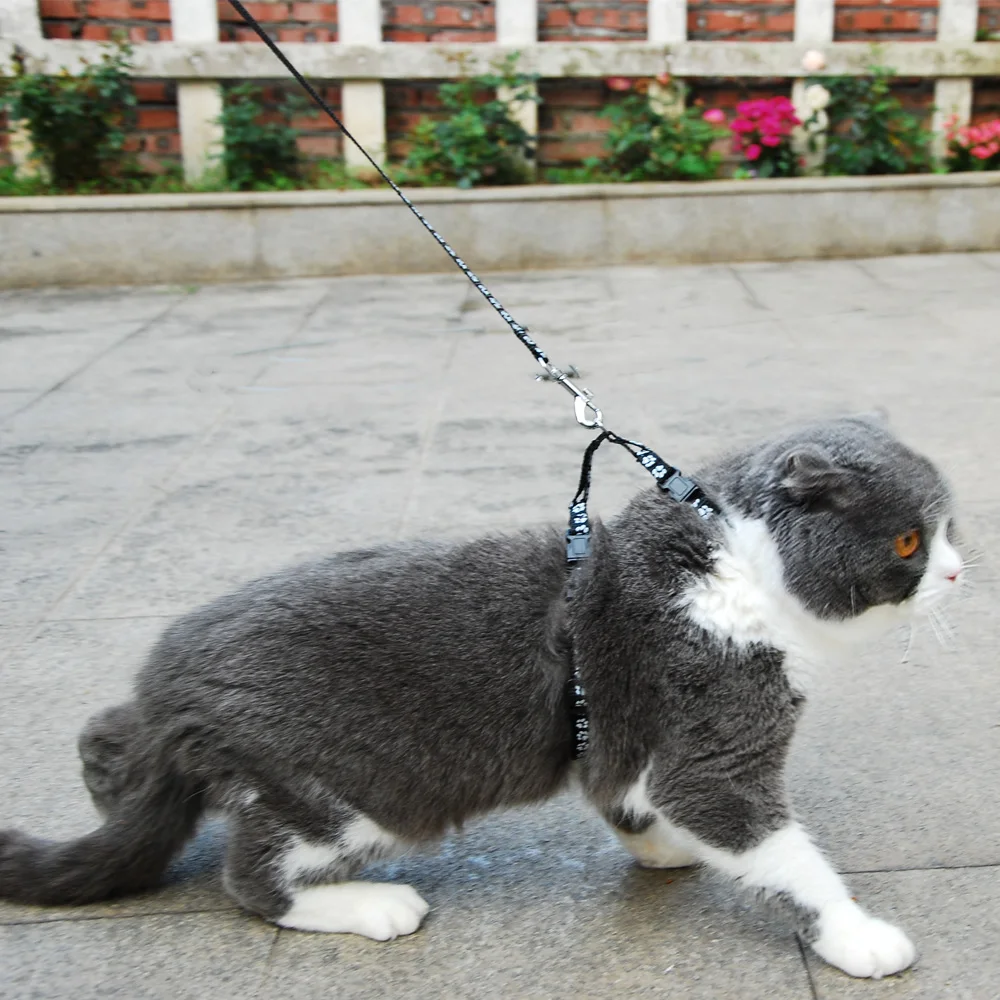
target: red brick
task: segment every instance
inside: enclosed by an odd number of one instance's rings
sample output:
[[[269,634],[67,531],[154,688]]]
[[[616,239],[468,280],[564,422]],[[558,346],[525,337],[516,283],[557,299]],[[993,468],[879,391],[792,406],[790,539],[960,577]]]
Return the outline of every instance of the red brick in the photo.
[[[569,10],[557,9],[544,12],[540,26],[543,29],[547,29],[567,27],[572,24],[572,18]]]
[[[338,35],[336,30],[322,27],[306,27],[304,30],[304,42],[333,42],[337,41]]]
[[[339,135],[304,135],[298,137],[298,147],[306,155],[312,157],[327,157],[332,158],[339,155],[341,148],[341,140]]]
[[[138,112],[137,121],[138,128],[142,130],[161,130],[176,129],[178,125],[178,114],[176,110],[155,108],[140,108]]]
[[[85,7],[87,17],[97,19],[109,19],[124,20],[130,18],[131,10],[128,0],[87,0]]]
[[[131,0],[131,18],[136,19],[168,22],[172,19],[169,0]]]
[[[863,31],[868,32],[891,31],[921,31],[921,16],[918,12],[891,10],[863,10],[848,14],[837,14],[835,20],[835,30],[840,31]]]
[[[601,108],[606,102],[602,86],[599,81],[583,82],[568,80],[541,81],[540,91],[544,104],[556,108],[564,107],[577,108]]]
[[[42,18],[73,19],[81,16],[82,4],[74,0],[40,0],[39,13]]]
[[[778,13],[765,15],[763,26],[765,31],[777,33],[794,33],[794,28],[795,18],[794,11],[790,13]]]
[[[293,117],[290,124],[292,128],[304,132],[325,132],[338,129],[335,124],[325,113],[319,112],[314,115],[301,115]],[[335,107],[332,109],[336,112],[339,110]]]
[[[133,85],[133,89],[138,100],[142,103],[167,103],[173,99],[172,88],[170,84],[164,81],[136,81]]]
[[[395,5],[392,9],[392,24],[409,26],[422,25],[425,23],[423,8],[413,5]]]
[[[291,19],[302,22],[330,22],[335,23],[337,19],[337,5],[333,3],[303,2],[292,2],[291,7]]]
[[[541,138],[539,142],[539,157],[543,162],[552,163],[567,163],[578,162],[590,157],[601,157],[605,152],[602,139],[573,139]]]
[[[479,27],[483,22],[482,9],[470,6],[454,7],[444,7],[439,4],[434,7],[434,24],[439,27],[466,28]]]
[[[47,23],[43,25],[43,34],[45,38],[54,39],[72,39],[72,30],[70,25],[65,23],[55,22],[57,23]]]
[[[244,4],[248,12],[257,20],[262,23],[282,22],[288,19],[288,3],[271,3],[249,2]],[[218,17],[220,21],[244,23],[241,15],[225,0],[218,0],[217,7]]]
[[[111,38],[111,28],[105,25],[85,24],[82,29],[81,38],[85,40],[91,40],[106,41]]]
[[[384,31],[383,36],[386,41],[405,42],[424,42],[429,40],[429,32],[401,29],[389,28]]]

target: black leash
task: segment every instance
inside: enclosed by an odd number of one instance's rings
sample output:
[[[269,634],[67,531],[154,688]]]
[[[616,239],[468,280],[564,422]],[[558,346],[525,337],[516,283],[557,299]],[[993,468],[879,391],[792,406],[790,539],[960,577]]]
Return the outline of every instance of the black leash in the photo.
[[[590,391],[575,385],[568,374],[556,367],[523,326],[519,324],[429,222],[347,128],[330,106],[288,59],[240,0],[228,1],[321,109],[326,113],[406,206],[495,310],[543,368],[545,373],[537,378],[559,383],[574,396],[574,408],[577,421],[584,427],[600,429],[601,433],[590,443],[584,455],[579,488],[570,506],[570,520],[567,532],[567,563],[571,568],[590,554],[590,526],[587,505],[590,489],[592,462],[597,449],[606,440],[622,446],[651,474],[661,490],[674,500],[691,505],[702,518],[709,518],[719,511],[693,481],[641,443],[621,437],[604,427],[602,411],[594,404]],[[574,759],[583,755],[588,747],[589,729],[585,693],[575,666],[569,682],[571,712],[574,730]],[[572,573],[566,599],[571,599]]]

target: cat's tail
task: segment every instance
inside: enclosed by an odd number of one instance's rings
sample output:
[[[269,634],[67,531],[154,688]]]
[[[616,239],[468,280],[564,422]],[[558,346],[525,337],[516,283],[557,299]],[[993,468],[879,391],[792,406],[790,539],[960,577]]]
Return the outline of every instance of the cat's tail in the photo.
[[[106,735],[122,735],[122,725],[128,730],[128,739],[113,745],[115,753],[103,755],[103,762],[109,764],[109,784],[93,797],[106,816],[102,827],[74,841],[50,842],[28,836],[16,830],[0,830],[0,898],[35,904],[82,904],[147,888],[157,883],[172,858],[191,835],[204,806],[201,788],[178,771],[175,739],[143,741],[141,735],[132,731],[135,721],[130,706],[122,706],[91,720],[80,739],[86,779],[93,792],[93,761],[84,750]]]

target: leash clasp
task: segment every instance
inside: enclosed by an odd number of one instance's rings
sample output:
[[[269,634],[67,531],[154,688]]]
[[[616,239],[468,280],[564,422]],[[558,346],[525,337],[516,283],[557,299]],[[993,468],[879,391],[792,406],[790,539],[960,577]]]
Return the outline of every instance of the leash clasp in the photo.
[[[593,401],[593,393],[588,389],[579,387],[570,379],[570,374],[577,378],[578,372],[574,367],[570,366],[568,374],[546,360],[540,359],[540,363],[545,370],[544,374],[536,376],[538,380],[555,382],[561,384],[574,398],[574,412],[577,422],[582,426],[588,429],[604,429],[602,410]]]

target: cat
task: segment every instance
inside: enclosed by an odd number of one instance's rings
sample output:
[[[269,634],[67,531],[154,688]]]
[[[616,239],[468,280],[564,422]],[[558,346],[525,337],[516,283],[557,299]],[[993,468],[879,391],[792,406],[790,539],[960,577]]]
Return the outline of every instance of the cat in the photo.
[[[813,672],[870,637],[926,611],[957,588],[965,566],[955,546],[952,494],[941,474],[875,419],[845,418],[800,428],[714,462],[694,478],[722,512],[709,520],[654,489],[637,495],[615,519],[594,525],[592,555],[573,570],[573,597],[568,601],[565,541],[553,528],[450,544],[410,543],[333,555],[257,581],[169,625],[137,677],[133,700],[95,716],[79,738],[85,782],[105,822],[74,842],[48,843],[11,830],[0,833],[0,897],[39,904],[84,903],[153,886],[207,809],[222,811],[230,827],[222,881],[243,908],[283,927],[389,938],[416,932],[429,907],[411,886],[354,880],[363,866],[434,838],[491,809],[543,800],[575,781],[641,865],[664,868],[704,863],[788,907],[819,956],[853,976],[878,978],[909,967],[916,951],[902,931],[864,912],[792,814],[782,777],[788,748]],[[576,762],[566,685],[574,670],[586,694],[590,748]]]

